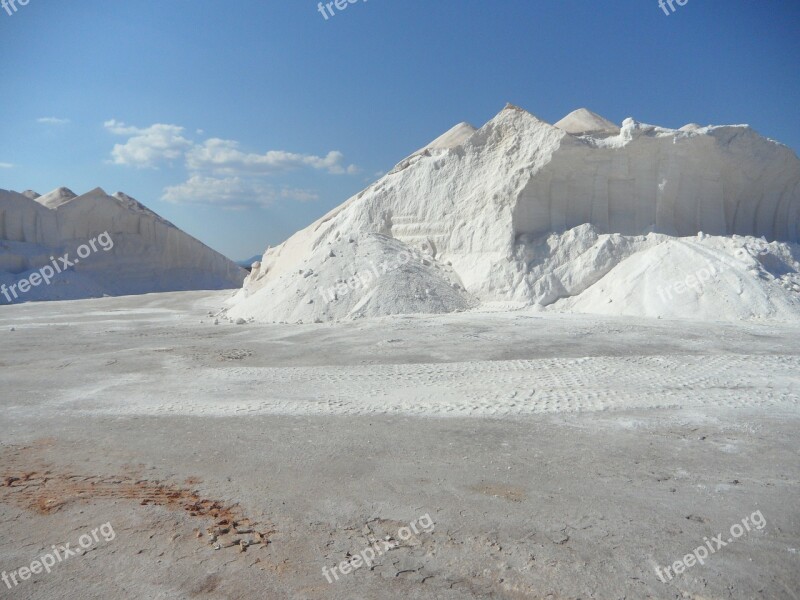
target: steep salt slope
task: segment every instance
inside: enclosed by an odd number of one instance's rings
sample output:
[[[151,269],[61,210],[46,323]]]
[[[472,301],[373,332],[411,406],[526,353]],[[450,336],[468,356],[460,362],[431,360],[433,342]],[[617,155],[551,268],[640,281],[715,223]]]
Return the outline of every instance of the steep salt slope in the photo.
[[[421,153],[427,150],[438,150],[454,148],[466,142],[476,131],[475,127],[466,122],[462,122],[452,128],[431,142],[417,153]]]
[[[463,123],[401,162],[384,177],[278,247],[268,250],[232,304],[244,303],[254,317],[258,303],[271,308],[277,285],[294,286],[290,279],[317,250],[343,237],[378,232],[428,256],[438,264],[450,264],[469,295],[481,302],[505,301],[546,305],[564,297],[583,293],[617,264],[612,249],[644,250],[634,239],[655,232],[677,237],[694,236],[700,231],[719,236],[738,234],[795,242],[800,230],[800,162],[790,149],[760,136],[747,126],[661,128],[626,119],[620,129],[588,110],[570,114],[560,123],[574,134],[544,122],[522,109],[510,105],[477,131]],[[575,278],[575,287],[562,291],[563,281],[548,267],[553,257],[542,258],[541,244],[551,233],[564,234],[564,248],[553,251],[587,262],[590,258],[577,251],[596,244],[598,235],[611,234],[593,258],[593,269]],[[283,320],[291,320],[286,308],[276,313]],[[319,311],[314,319],[336,318]],[[587,127],[598,131],[586,134]]]
[[[52,258],[69,253],[74,260],[77,248],[106,231],[114,244],[109,250],[99,249],[62,273],[57,273],[49,285],[38,285],[12,301],[73,299],[103,295],[116,295],[199,289],[221,289],[238,287],[247,273],[226,258],[180,230],[133,199],[121,193],[111,197],[99,188],[78,196],[63,187],[34,200],[15,192],[0,190],[0,284],[11,286],[52,262]],[[0,303],[7,303],[8,299],[0,295]]]

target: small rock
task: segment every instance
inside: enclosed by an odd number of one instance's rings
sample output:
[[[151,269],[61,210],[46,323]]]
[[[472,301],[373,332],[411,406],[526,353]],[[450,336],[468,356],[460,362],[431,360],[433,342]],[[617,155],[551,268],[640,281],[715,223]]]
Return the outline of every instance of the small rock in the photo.
[[[239,317],[241,318],[237,318],[235,322],[236,325],[243,325],[247,323],[247,321],[243,318]]]

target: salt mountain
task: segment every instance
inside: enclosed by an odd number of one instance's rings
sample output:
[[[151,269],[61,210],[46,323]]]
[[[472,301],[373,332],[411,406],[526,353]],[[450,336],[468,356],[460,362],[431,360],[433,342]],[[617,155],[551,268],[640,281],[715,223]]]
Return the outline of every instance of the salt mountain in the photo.
[[[52,262],[51,258],[69,253],[74,261],[77,247],[107,231],[114,245],[109,251],[99,250],[66,271],[55,276],[50,284],[33,287],[16,301],[71,299],[101,296],[201,289],[219,289],[239,287],[247,273],[225,257],[202,244],[132,198],[120,192],[111,197],[99,188],[78,196],[66,188],[60,188],[42,196],[29,190],[21,194],[0,189],[0,284],[11,285]],[[0,296],[0,303],[7,303],[6,297]]]
[[[279,246],[267,250],[227,309],[231,319],[304,322],[404,313],[450,312],[478,306],[549,307],[556,310],[662,317],[713,319],[767,318],[800,320],[800,161],[791,150],[744,125],[707,127],[690,124],[675,131],[626,119],[620,127],[586,109],[577,110],[553,126],[510,104],[479,130],[463,122],[398,164],[391,172]]]

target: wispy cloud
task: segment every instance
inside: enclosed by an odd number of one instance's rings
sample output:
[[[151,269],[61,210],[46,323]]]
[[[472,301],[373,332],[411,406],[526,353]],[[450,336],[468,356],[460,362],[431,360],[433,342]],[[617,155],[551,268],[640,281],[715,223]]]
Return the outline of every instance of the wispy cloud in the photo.
[[[243,173],[268,175],[306,167],[327,171],[332,174],[345,174],[348,168],[343,165],[344,157],[342,153],[337,151],[328,152],[324,157],[307,154],[301,154],[277,150],[269,151],[263,154],[241,152],[237,141],[212,138],[194,146],[187,154],[187,166],[190,170],[207,171],[220,175]]]
[[[316,200],[318,196],[312,191],[285,187],[279,190],[273,186],[252,179],[237,177],[218,178],[199,175],[193,175],[183,183],[165,188],[162,200],[178,204],[199,204],[219,206],[230,209],[239,209],[251,207],[263,207],[271,205],[280,198],[290,199],[301,202]]]
[[[318,200],[319,196],[314,192],[309,190],[288,188],[283,188],[281,191],[281,197],[293,200],[299,202],[309,202]]]
[[[37,122],[41,124],[60,125],[65,125],[71,123],[70,119],[61,118],[53,117],[42,117],[37,119]]]
[[[10,163],[0,162],[0,168],[5,169],[10,169],[14,167],[14,165]]]
[[[317,200],[319,196],[312,190],[276,186],[269,178],[294,170],[311,169],[335,175],[354,174],[360,171],[356,165],[347,165],[341,152],[333,150],[323,156],[278,150],[271,150],[262,153],[245,151],[237,141],[217,138],[195,141],[187,137],[182,126],[167,124],[156,124],[143,128],[110,119],[103,124],[108,133],[129,138],[125,142],[116,144],[111,153],[111,163],[138,168],[156,168],[163,164],[182,160],[189,176],[185,182],[165,188],[162,198],[168,202],[222,205],[234,208],[249,206],[266,206],[280,199],[302,202]],[[198,128],[194,133],[199,136],[205,133]]]

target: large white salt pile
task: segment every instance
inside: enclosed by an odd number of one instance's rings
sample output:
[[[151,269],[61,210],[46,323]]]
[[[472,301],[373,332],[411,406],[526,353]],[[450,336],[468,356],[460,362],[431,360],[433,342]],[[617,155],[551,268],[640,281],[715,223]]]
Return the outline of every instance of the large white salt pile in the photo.
[[[800,161],[789,148],[761,136],[747,126],[661,128],[626,119],[620,127],[586,109],[575,111],[553,126],[510,104],[479,130],[462,123],[399,163],[392,171],[312,225],[267,252],[229,307],[230,316],[263,320],[326,320],[360,316],[348,302],[310,303],[300,313],[291,296],[314,296],[313,282],[300,283],[309,264],[324,281],[348,278],[344,265],[318,259],[325,247],[375,232],[425,256],[429,275],[415,274],[415,278],[438,278],[447,270],[445,280],[463,287],[453,308],[498,301],[579,311],[695,318],[800,318],[796,285],[800,212]],[[705,260],[733,262],[730,269],[703,281],[703,289],[669,295],[658,294],[702,269]],[[412,304],[400,298],[389,307],[390,312],[438,312],[452,306],[437,296],[431,303],[416,298]],[[757,246],[762,236],[773,243],[757,256],[761,267],[745,266],[736,251]],[[380,277],[373,284],[373,295],[381,294],[381,286],[398,286],[399,280]],[[751,237],[732,242],[734,235]],[[376,306],[371,315],[385,311]]]
[[[121,193],[110,196],[99,188],[79,196],[64,187],[41,196],[30,190],[23,194],[0,189],[0,284],[10,288],[49,265],[63,265],[58,258],[68,253],[70,266],[48,278],[49,282],[28,286],[21,294],[17,288],[0,296],[0,304],[39,300],[72,299],[101,296],[201,289],[224,289],[239,287],[247,273],[225,257],[204,245],[128,196]],[[76,262],[78,249],[105,232],[112,242],[105,247],[96,241],[90,254]]]
[[[241,299],[235,314],[259,314],[260,319],[274,321],[306,322],[420,312],[427,313],[440,313],[464,310],[478,304],[466,291],[452,268],[437,263],[428,256],[396,240],[376,233],[340,238],[317,248],[301,262],[297,272],[286,273],[276,278],[269,278],[258,262],[254,267],[250,279],[256,283],[262,278],[268,279],[259,294]],[[265,297],[269,298],[268,304],[262,303]]]

